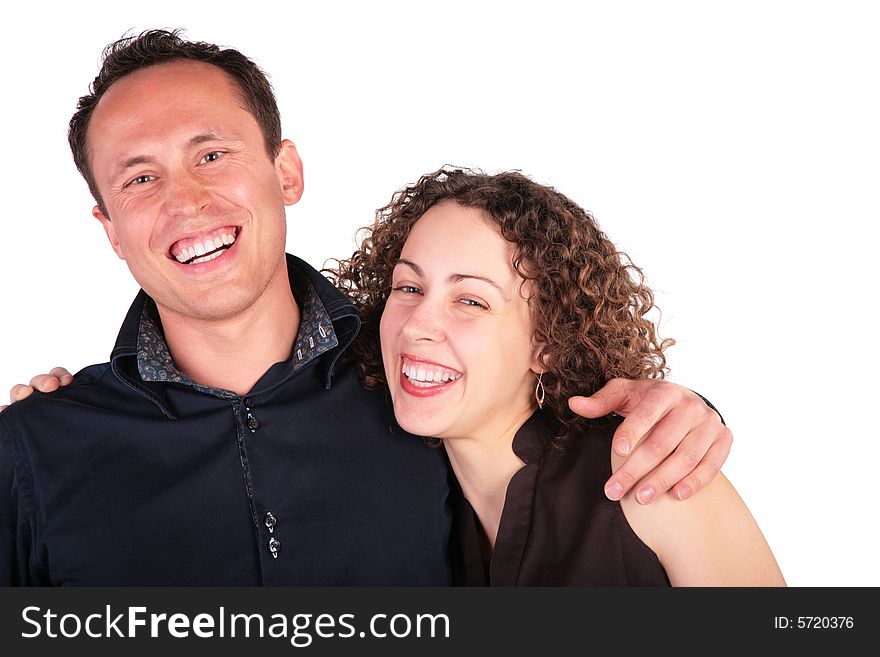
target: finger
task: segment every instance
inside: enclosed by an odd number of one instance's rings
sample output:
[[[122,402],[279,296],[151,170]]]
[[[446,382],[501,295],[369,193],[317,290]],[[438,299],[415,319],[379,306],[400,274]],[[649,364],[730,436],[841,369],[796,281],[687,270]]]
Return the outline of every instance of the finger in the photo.
[[[649,440],[650,434],[642,442],[639,448],[630,453],[624,462],[612,475],[606,483],[604,488],[607,497],[612,500],[617,500],[624,496],[648,473],[667,456],[672,451],[661,453],[663,443]]]
[[[35,389],[45,393],[57,390],[60,386],[60,381],[54,376],[50,374],[41,374],[32,378],[30,382],[30,386]]]
[[[619,412],[629,405],[631,392],[631,381],[620,378],[610,379],[601,389],[589,396],[572,396],[568,401],[570,409],[575,413],[585,418],[599,418],[615,411]]]
[[[667,395],[647,393],[630,411],[615,432],[612,442],[612,448],[618,455],[627,456],[642,443],[650,432],[672,411],[676,412],[674,416],[677,422],[686,426],[688,430],[695,424],[695,417],[688,420],[681,414],[679,405],[672,405]],[[680,435],[674,444],[670,446],[670,451],[687,431],[680,431]],[[664,458],[669,451],[659,457]],[[689,413],[694,411],[685,407]]]
[[[35,391],[30,386],[23,384],[16,384],[10,391],[10,402],[12,403],[23,400]]]
[[[73,376],[66,368],[62,367],[56,367],[49,371],[50,375],[55,377],[58,379],[61,386],[65,386],[70,384],[73,380]]]
[[[713,479],[720,471],[729,454],[732,443],[732,433],[725,427],[716,435],[716,439],[698,466],[673,488],[673,495],[680,500],[686,499],[698,491],[707,483]]]
[[[651,450],[665,451],[671,442],[673,446],[671,454],[649,472],[643,475],[636,487],[635,499],[643,504],[648,504],[670,490],[700,466],[707,456],[719,433],[717,425],[710,420],[702,423],[686,434],[677,445],[677,434],[661,435],[669,431],[669,422],[664,426],[659,426],[646,441],[645,448],[655,441],[657,446],[653,446]],[[711,469],[712,461],[705,463],[702,473],[708,473]],[[717,464],[719,469],[722,461]]]
[[[638,482],[654,470],[673,453],[682,441],[687,438],[693,429],[703,423],[708,426],[703,428],[704,434],[709,434],[708,422],[701,423],[693,417],[693,410],[686,405],[680,407],[676,406],[665,415],[656,420],[656,415],[661,407],[649,405],[644,402],[622,422],[615,433],[614,440],[621,440],[625,445],[631,441],[635,444],[622,464],[606,483],[605,490],[609,499],[618,499],[624,495]],[[699,435],[691,438],[689,452],[693,452],[694,463],[690,469],[683,471],[664,488],[663,493],[667,490],[696,465],[708,449],[711,441],[706,435],[702,442],[698,442]],[[629,421],[639,423],[630,425],[639,427],[634,431],[641,433],[637,441],[630,433],[619,434]],[[645,489],[640,500],[644,503],[652,501],[651,490]]]

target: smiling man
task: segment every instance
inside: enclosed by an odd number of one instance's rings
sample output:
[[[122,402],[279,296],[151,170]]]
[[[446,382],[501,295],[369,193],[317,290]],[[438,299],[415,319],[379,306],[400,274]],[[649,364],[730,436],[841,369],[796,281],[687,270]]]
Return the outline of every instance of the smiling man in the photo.
[[[265,372],[265,364],[287,360],[300,323],[300,311],[291,293],[283,247],[286,234],[285,205],[296,204],[303,192],[302,166],[294,144],[286,140],[270,151],[254,118],[241,103],[228,102],[239,94],[228,74],[218,67],[200,62],[181,60],[136,71],[113,84],[94,107],[88,129],[84,164],[92,174],[101,201],[92,213],[102,222],[111,244],[147,294],[155,301],[169,348],[179,368],[201,383],[245,395]]]
[[[100,72],[71,121],[69,137],[74,158],[97,203],[92,212],[142,288],[125,317],[109,362],[84,368],[62,391],[28,396],[0,414],[0,582],[21,585],[449,585],[447,467],[444,454],[396,427],[386,395],[363,388],[353,363],[341,358],[359,330],[358,312],[321,274],[285,251],[285,206],[297,203],[303,192],[302,166],[294,143],[281,139],[279,114],[271,88],[262,72],[238,51],[181,39],[178,33],[156,30],[110,44]],[[717,415],[690,391],[661,381],[615,382],[591,400],[579,400],[585,414],[632,413],[621,436],[636,444],[646,433],[653,449],[637,448],[607,487],[616,498],[655,467],[640,489],[658,495],[677,483],[692,491],[717,473],[731,442]]]

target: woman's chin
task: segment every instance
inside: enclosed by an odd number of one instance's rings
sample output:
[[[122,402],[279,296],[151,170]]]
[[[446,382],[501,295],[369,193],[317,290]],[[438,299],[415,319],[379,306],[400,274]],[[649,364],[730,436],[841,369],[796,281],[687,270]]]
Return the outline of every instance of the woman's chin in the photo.
[[[448,423],[444,422],[442,418],[432,417],[426,417],[422,414],[406,412],[400,413],[395,408],[395,415],[398,425],[407,432],[419,436],[441,438],[446,432]]]

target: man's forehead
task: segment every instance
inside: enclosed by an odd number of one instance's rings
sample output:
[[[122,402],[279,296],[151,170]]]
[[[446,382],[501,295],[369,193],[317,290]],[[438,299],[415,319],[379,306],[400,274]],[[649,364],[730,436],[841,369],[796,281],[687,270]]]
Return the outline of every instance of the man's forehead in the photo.
[[[225,71],[213,65],[186,60],[175,60],[146,68],[127,75],[114,83],[97,104],[89,125],[88,134],[89,150],[93,157],[97,150],[111,149],[113,159],[128,157],[132,148],[139,149],[138,142],[174,140],[181,144],[207,140],[206,134],[232,140],[248,121],[245,114],[253,120],[242,100],[239,88]]]
[[[240,89],[228,73],[218,66],[193,60],[179,59],[152,65],[132,72],[115,81],[106,91],[96,106],[95,114],[105,107],[120,104],[129,104],[137,107],[150,96],[161,93],[173,94],[181,98],[191,97],[198,91],[212,91],[218,94],[229,94],[231,100],[239,101]]]

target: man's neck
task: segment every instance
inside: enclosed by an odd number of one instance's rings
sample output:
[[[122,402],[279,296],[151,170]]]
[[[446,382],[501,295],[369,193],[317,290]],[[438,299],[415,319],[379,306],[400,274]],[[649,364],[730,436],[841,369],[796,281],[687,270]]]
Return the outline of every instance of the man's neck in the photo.
[[[167,345],[177,368],[201,385],[228,390],[244,396],[272,365],[289,358],[296,339],[300,323],[300,310],[292,294],[287,276],[277,276],[252,306],[232,318],[220,320],[204,320],[184,317],[166,308],[158,307]]]

